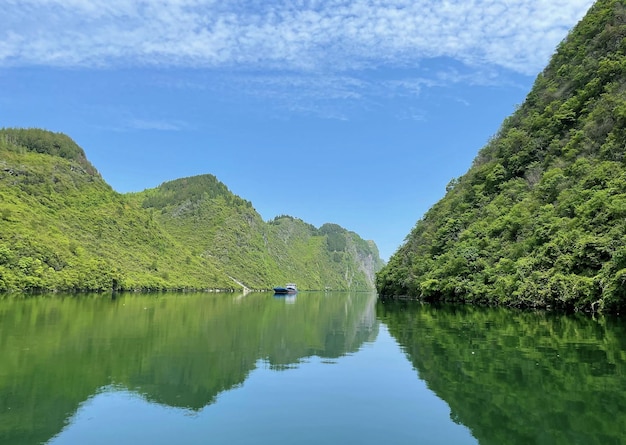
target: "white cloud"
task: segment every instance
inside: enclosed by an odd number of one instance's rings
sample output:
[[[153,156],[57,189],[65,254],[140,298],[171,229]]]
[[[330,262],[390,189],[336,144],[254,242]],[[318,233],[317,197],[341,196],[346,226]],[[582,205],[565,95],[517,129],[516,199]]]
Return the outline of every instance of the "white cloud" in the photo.
[[[47,66],[122,66],[151,65],[189,67],[240,67],[256,69],[294,70],[299,72],[340,71],[369,67],[414,65],[424,58],[449,57],[468,65],[489,65],[508,69],[525,74],[534,74],[546,64],[555,47],[592,4],[593,0],[308,0],[257,0],[4,0],[0,33],[0,66],[42,65]]]

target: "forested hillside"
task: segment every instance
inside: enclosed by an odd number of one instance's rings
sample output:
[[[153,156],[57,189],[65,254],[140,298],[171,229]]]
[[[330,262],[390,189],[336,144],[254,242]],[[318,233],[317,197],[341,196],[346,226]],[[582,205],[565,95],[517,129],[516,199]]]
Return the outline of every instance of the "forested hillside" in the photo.
[[[328,248],[327,236],[299,220],[289,219],[290,235],[298,230],[308,231],[303,240],[281,235],[282,218],[270,223],[263,222],[250,203],[232,194],[225,186],[210,175],[171,182],[140,194],[125,195],[115,192],[101,177],[87,159],[83,150],[66,135],[35,129],[1,129],[0,134],[0,291],[72,291],[193,289],[241,289],[243,285],[258,289],[267,289],[287,281],[296,281],[302,288],[373,289],[373,274],[382,266],[377,249],[361,240],[357,235],[341,229],[347,244],[342,251]]]
[[[250,203],[233,194],[211,174],[179,179],[135,195],[139,202],[154,215],[166,230],[180,242],[194,247],[199,255],[216,260],[230,276],[235,277],[249,288],[260,289],[271,287],[273,283],[296,281],[301,288],[314,289],[372,289],[374,285],[374,273],[383,266],[376,246],[364,241],[356,234],[334,224],[326,224],[319,229],[296,218],[283,215],[266,224]]]
[[[230,288],[235,284],[212,262],[193,254],[190,248],[177,242],[159,226],[150,213],[135,205],[126,197],[112,190],[87,160],[83,150],[65,135],[34,129],[5,129],[0,131],[0,291],[21,290],[35,291],[52,290],[75,291],[121,289],[210,288]]]
[[[550,63],[538,77],[524,103],[502,125],[498,133],[480,152],[466,174],[450,182],[445,197],[429,210],[417,224],[386,267],[377,276],[377,287],[382,297],[407,296],[427,299],[568,309],[617,311],[626,307],[626,37],[626,5],[620,0],[599,0],[559,46]]]

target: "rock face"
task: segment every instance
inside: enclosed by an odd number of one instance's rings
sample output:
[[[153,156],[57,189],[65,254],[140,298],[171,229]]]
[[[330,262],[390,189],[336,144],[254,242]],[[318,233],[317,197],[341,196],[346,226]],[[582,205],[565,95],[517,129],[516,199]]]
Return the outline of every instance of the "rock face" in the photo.
[[[598,0],[583,19],[561,44],[546,69],[540,74],[522,106],[503,123],[497,135],[481,150],[466,174],[450,183],[445,197],[431,208],[418,223],[384,269],[377,276],[377,288],[382,297],[407,296],[431,300],[586,310],[618,311],[626,306],[626,116],[626,7],[621,0]]]
[[[367,241],[370,251],[360,251],[354,250],[354,254],[357,259],[360,269],[366,276],[368,282],[373,287],[375,287],[375,281],[376,273],[385,265],[379,257],[379,253],[376,244],[372,241]]]

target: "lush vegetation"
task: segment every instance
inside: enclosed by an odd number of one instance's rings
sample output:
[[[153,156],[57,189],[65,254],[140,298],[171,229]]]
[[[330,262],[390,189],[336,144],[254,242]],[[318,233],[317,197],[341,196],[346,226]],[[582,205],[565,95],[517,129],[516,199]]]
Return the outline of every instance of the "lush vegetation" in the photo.
[[[154,220],[149,213],[134,205],[125,197],[113,191],[86,160],[83,152],[64,135],[36,130],[1,130],[0,136],[0,291],[25,290],[30,291],[53,290],[74,291],[124,289],[202,288],[207,287],[223,288],[232,287],[232,281],[208,261],[192,255],[190,249],[175,242]]]
[[[154,215],[155,219],[179,242],[193,247],[196,254],[217,261],[227,274],[252,289],[265,289],[277,284],[294,281],[303,289],[356,289],[365,290],[374,288],[374,274],[382,265],[376,246],[361,239],[358,235],[335,224],[325,224],[319,229],[297,218],[285,215],[277,217],[268,223],[264,222],[250,203],[234,195],[211,174],[169,181],[154,189],[132,195],[135,200]]]
[[[296,219],[280,218],[270,224],[263,222],[250,203],[236,196],[214,177],[209,175],[169,182],[156,189],[133,195],[122,195],[112,190],[86,158],[84,151],[65,135],[37,129],[1,129],[0,134],[0,291],[79,291],[193,289],[241,289],[241,283],[250,288],[263,289],[294,280],[303,288],[373,289],[373,273],[381,267],[378,251],[354,234],[342,229],[347,248],[339,253],[328,249],[326,235],[319,234],[315,228]]]
[[[467,174],[450,182],[445,197],[427,212],[377,277],[377,287],[382,297],[401,296],[417,297],[429,300],[560,308],[571,310],[602,310],[617,311],[626,307],[626,6],[620,0],[599,0],[559,47],[548,66],[538,77],[525,102],[503,124],[498,134],[482,149]]]

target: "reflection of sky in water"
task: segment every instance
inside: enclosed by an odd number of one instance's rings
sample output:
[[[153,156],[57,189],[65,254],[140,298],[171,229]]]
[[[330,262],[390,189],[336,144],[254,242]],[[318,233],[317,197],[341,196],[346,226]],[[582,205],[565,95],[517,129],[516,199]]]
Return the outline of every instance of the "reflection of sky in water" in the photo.
[[[309,358],[296,368],[279,371],[270,370],[267,363],[260,361],[243,385],[219,395],[216,402],[197,412],[150,403],[139,395],[113,388],[95,396],[83,404],[65,429],[50,441],[50,445],[81,444],[198,444],[217,443],[240,444],[322,443],[397,444],[477,444],[466,428],[451,422],[449,407],[434,395],[417,376],[415,370],[382,324],[377,339],[371,343],[365,343],[357,353],[339,358],[331,363],[317,357]]]

